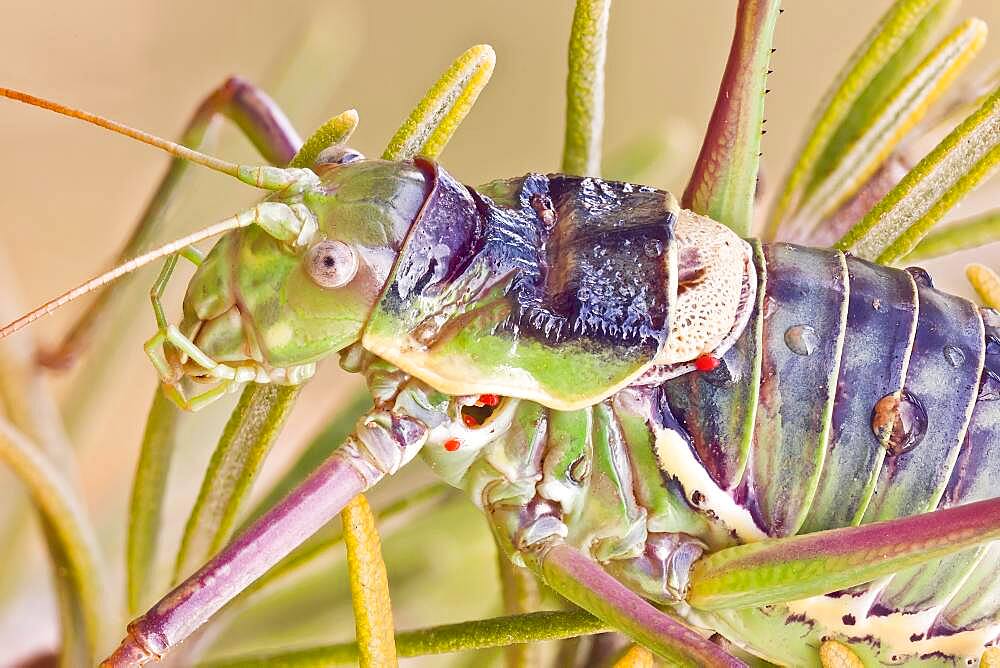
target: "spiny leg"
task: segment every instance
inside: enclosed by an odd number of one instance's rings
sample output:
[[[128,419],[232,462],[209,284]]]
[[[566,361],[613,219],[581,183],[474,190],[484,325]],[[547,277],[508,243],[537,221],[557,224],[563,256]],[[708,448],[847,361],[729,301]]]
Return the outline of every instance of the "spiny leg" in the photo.
[[[601,566],[577,549],[565,543],[561,538],[554,537],[531,546],[522,553],[527,565],[553,589],[569,600],[607,622],[676,666],[695,667],[705,666],[722,667],[745,667],[744,663],[726,652],[723,648],[658,609],[606,572]]]
[[[687,600],[695,609],[712,610],[764,605],[801,599],[847,588],[949,555],[969,547],[1000,538],[1000,497],[965,505],[887,521],[735,546],[703,556],[693,567]]]
[[[339,513],[352,498],[368,489],[386,475],[392,475],[418,452],[427,439],[427,428],[417,420],[382,410],[376,410],[359,420],[355,433],[304,481],[275,506],[234,539],[208,563],[169,593],[147,612],[129,625],[128,634],[114,653],[100,665],[109,667],[142,665],[161,657],[191,634],[228,602]]]
[[[284,166],[296,153],[302,141],[283,112],[266,93],[241,78],[231,77],[209,95],[200,105],[182,133],[180,144],[200,150],[208,143],[207,135],[220,117],[227,118],[236,124],[268,162]],[[115,264],[119,264],[143,251],[158,233],[170,204],[189,165],[188,161],[174,157],[168,170],[121,251]],[[59,345],[39,354],[39,363],[49,368],[68,368],[86,346],[95,327],[120,289],[122,284],[112,284],[103,288],[92,303],[71,327]]]

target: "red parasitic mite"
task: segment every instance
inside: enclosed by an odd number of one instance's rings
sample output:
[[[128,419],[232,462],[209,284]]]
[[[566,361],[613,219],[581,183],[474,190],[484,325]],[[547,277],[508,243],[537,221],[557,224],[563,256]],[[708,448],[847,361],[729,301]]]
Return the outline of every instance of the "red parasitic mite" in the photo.
[[[707,372],[715,370],[720,365],[720,359],[709,353],[703,353],[695,359],[694,363],[697,370],[703,372]]]
[[[479,403],[489,407],[495,407],[499,404],[500,400],[499,396],[495,394],[484,394],[479,396]]]
[[[463,414],[463,421],[466,426],[470,427],[478,427],[479,423],[473,415]]]
[[[444,442],[443,446],[446,451],[453,452],[459,449],[460,445],[461,445],[459,440],[454,438],[450,438]]]

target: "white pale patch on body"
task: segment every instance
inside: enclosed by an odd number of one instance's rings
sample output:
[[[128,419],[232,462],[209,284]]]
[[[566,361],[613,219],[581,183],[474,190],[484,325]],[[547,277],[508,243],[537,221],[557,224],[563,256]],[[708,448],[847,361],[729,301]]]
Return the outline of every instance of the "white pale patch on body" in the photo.
[[[693,360],[703,353],[723,354],[741,333],[752,309],[753,295],[749,295],[749,304],[745,303],[744,284],[749,279],[756,285],[756,274],[753,267],[751,246],[729,229],[710,219],[682,209],[678,218],[676,229],[676,257],[671,258],[670,276],[676,284],[682,269],[677,263],[695,262],[695,268],[688,267],[684,270],[692,273],[682,291],[679,285],[675,286],[676,299],[672,302],[670,312],[670,333],[655,361],[657,365],[673,365]]]
[[[265,344],[267,348],[274,349],[282,347],[288,344],[292,339],[294,333],[291,327],[287,323],[279,322],[270,326],[264,334]]]
[[[767,538],[766,533],[758,526],[747,508],[737,503],[727,491],[719,487],[695,456],[687,442],[679,433],[671,429],[656,428],[655,433],[655,445],[657,460],[662,470],[675,477],[681,483],[688,501],[694,506],[713,513],[727,529],[733,531],[741,542],[754,542]],[[700,503],[693,502],[692,495],[697,491],[704,497]]]
[[[941,605],[916,613],[909,614],[898,612],[882,616],[867,616],[873,602],[890,578],[885,578],[881,586],[876,585],[863,595],[855,597],[849,596],[832,597],[818,596],[787,603],[787,607],[792,614],[801,614],[823,626],[831,633],[841,634],[848,637],[860,637],[871,636],[880,642],[883,655],[897,654],[901,656],[939,653],[961,657],[977,657],[983,652],[985,645],[995,639],[1000,633],[1000,623],[949,635],[911,640],[912,637],[923,636],[937,618],[946,605]],[[855,624],[845,624],[843,619],[848,616],[853,617]]]
[[[504,400],[486,423],[477,427],[469,427],[464,424],[460,416],[454,416],[431,429],[425,448],[425,458],[438,475],[448,483],[457,487],[462,487],[468,469],[485,448],[509,430],[512,424],[518,402],[509,398]],[[445,452],[442,444],[451,439],[457,439],[461,444],[459,449],[453,452]],[[474,501],[480,497],[472,496]]]

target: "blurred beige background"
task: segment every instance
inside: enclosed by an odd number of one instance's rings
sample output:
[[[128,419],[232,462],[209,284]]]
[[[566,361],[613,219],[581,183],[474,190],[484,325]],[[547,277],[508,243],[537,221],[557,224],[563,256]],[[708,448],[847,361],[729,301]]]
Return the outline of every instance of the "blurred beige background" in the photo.
[[[353,145],[375,156],[422,93],[455,56],[474,43],[490,43],[499,57],[493,80],[441,159],[450,171],[471,184],[530,171],[557,170],[561,151],[566,43],[573,6],[571,0],[302,2],[276,3],[258,0],[42,2],[0,0],[0,83],[74,105],[174,138],[203,96],[230,74],[242,74],[273,92],[304,135],[329,116],[356,106],[362,120]],[[0,285],[8,293],[18,289],[23,305],[35,305],[106,267],[164,171],[167,158],[155,150],[47,112],[0,100],[0,252],[11,262],[19,286]],[[645,131],[665,128],[676,148],[654,185],[682,191],[715,98],[731,35],[735,2],[727,0],[617,0],[612,9],[607,76],[606,148],[612,152]],[[59,391],[80,401],[70,411],[88,503],[97,515],[109,555],[119,555],[124,507],[154,374],[142,356],[140,342],[154,331],[152,317],[145,306],[116,322],[110,385],[78,371],[75,391],[66,378],[58,381]],[[778,26],[763,161],[764,183],[776,187],[816,102],[837,70],[889,1],[789,1]],[[190,229],[223,217],[252,200],[253,192],[218,175],[201,173],[191,181],[190,198],[176,209],[183,228]],[[299,408],[265,475],[274,475],[309,431],[328,414],[349,383],[329,364]],[[52,636],[51,627],[27,622],[34,615],[0,615],[0,666],[13,650]],[[993,0],[966,0],[958,17],[977,15],[1000,28],[1000,4]],[[76,311],[69,309],[32,329],[39,340],[53,342]],[[203,467],[214,438],[184,440],[181,459]],[[177,482],[174,535],[201,475]],[[228,130],[218,151],[228,157],[254,159],[246,143]],[[1000,62],[1000,39],[992,39],[972,67],[983,72]],[[24,608],[46,618],[48,598],[24,594]],[[997,198],[980,195],[961,214],[996,205]],[[961,277],[948,275],[942,285],[965,291]],[[997,266],[995,247],[978,253]],[[217,425],[225,413],[220,409],[206,419]],[[142,302],[144,288],[132,300]]]

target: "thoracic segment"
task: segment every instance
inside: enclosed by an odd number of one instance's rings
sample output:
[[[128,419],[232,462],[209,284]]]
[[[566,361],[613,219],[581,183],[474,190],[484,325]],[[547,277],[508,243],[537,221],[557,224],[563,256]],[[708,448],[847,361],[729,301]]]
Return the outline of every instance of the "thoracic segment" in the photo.
[[[492,392],[533,400],[552,408],[571,410],[591,405],[630,385],[653,366],[663,369],[662,378],[692,370],[694,360],[703,353],[721,354],[740,336],[755,301],[756,279],[749,245],[722,225],[679,208],[673,195],[647,187],[584,177],[534,174],[492,183],[476,190],[463,186],[435,165],[431,193],[413,226],[364,333],[363,346],[437,388],[456,395]],[[576,370],[571,380],[561,369],[568,364]]]
[[[703,353],[724,354],[744,330],[752,310],[757,287],[751,246],[727,228],[709,218],[681,209],[675,229],[677,245],[677,299],[670,315],[670,332],[663,348],[654,363],[658,365],[685,365],[673,368],[676,375],[693,370],[692,362]]]

